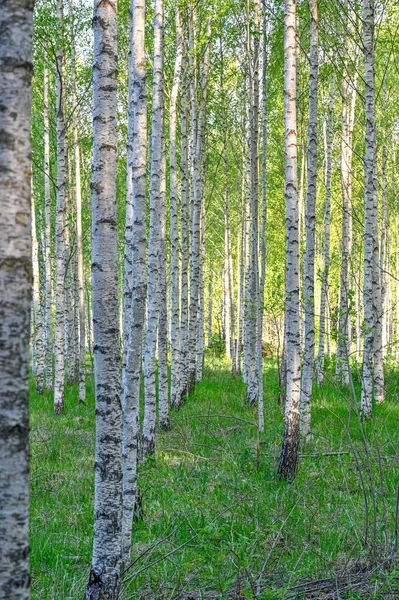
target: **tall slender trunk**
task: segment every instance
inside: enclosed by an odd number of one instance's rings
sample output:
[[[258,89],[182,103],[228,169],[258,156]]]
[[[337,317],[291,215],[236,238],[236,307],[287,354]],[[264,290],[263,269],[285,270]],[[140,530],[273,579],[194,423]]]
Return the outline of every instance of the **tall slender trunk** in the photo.
[[[396,149],[394,150],[393,171],[393,176],[394,194],[396,199],[395,214],[395,301],[396,305],[395,318],[396,322],[395,333],[395,357],[398,362],[399,360],[399,200],[397,192],[396,153]]]
[[[35,358],[36,392],[43,395],[44,389],[44,358],[43,335],[43,327],[42,310],[40,294],[39,254],[36,226],[35,208],[33,182],[31,183],[31,219],[32,241],[32,261],[33,283],[33,305],[35,352]]]
[[[204,288],[204,274],[205,252],[205,205],[204,182],[205,173],[204,156],[202,152],[200,160],[200,183],[201,205],[200,236],[200,253],[198,275],[198,306],[197,327],[196,350],[195,373],[195,381],[198,382],[202,380],[204,367],[205,333],[204,329],[205,323]]]
[[[188,87],[186,49],[184,44],[183,52],[181,105],[180,122],[181,142],[180,165],[180,215],[181,237],[181,250],[182,254],[181,265],[181,279],[180,302],[181,306],[180,325],[180,397],[178,398],[177,407],[179,407],[187,395],[188,385],[188,320],[189,316],[188,295],[188,271],[190,242],[189,237],[189,203],[188,190],[189,178],[187,121],[188,99],[188,95],[189,91]]]
[[[169,115],[169,158],[170,180],[170,232],[171,254],[170,276],[171,280],[171,379],[170,400],[171,406],[179,404],[180,396],[180,314],[179,283],[179,240],[178,217],[178,191],[176,145],[177,115],[177,102],[183,59],[183,34],[179,4],[176,0],[175,6],[176,16],[176,54],[173,83],[170,100]]]
[[[0,598],[14,600],[30,600],[29,550],[29,419],[28,404],[29,346],[32,286],[31,207],[31,99],[33,10],[33,2],[11,2],[2,3],[0,14],[0,96],[1,100],[0,121],[0,290],[0,491]]]
[[[333,132],[334,114],[334,81],[332,80],[330,86],[330,92],[328,109],[328,113],[324,123],[325,151],[325,193],[324,216],[324,244],[320,307],[319,332],[319,341],[318,356],[316,366],[316,376],[318,385],[323,385],[324,381],[325,338],[326,336],[326,321],[328,322],[327,302],[328,286],[328,280],[330,264],[330,231],[331,209],[331,187],[332,165]]]
[[[311,19],[310,44],[309,106],[308,143],[308,169],[306,207],[306,243],[304,273],[304,308],[305,312],[304,335],[304,360],[301,384],[301,432],[305,440],[310,439],[311,425],[311,407],[314,361],[315,335],[315,307],[314,280],[316,217],[317,162],[318,73],[318,23],[317,0],[309,0],[309,6]]]
[[[45,273],[46,277],[45,296],[45,382],[47,391],[51,392],[53,388],[53,330],[52,307],[52,276],[51,243],[52,239],[51,232],[51,205],[50,182],[50,148],[49,125],[49,87],[47,61],[47,54],[45,51],[44,58],[44,81],[43,104],[44,138],[44,185],[45,207]]]
[[[267,62],[268,58],[267,53],[267,18],[266,11],[264,11],[263,18],[263,28],[262,35],[263,39],[262,56],[262,163],[262,199],[261,222],[260,245],[260,266],[259,293],[257,323],[257,340],[256,353],[258,384],[258,425],[259,431],[264,432],[263,382],[263,326],[264,296],[266,272],[266,236],[267,214],[267,106],[266,102],[267,98]]]
[[[229,163],[228,160],[226,111],[227,110],[223,78],[223,68],[224,70],[222,45],[221,43],[221,57],[222,61],[221,80],[221,88],[224,102],[223,127],[223,150],[225,178],[225,187],[224,191],[225,199],[224,211],[225,219],[225,241],[224,264],[224,285],[226,324],[225,328],[226,338],[226,354],[231,360],[231,368],[233,380],[236,375],[235,342],[235,325],[234,302],[234,292],[231,247],[230,209]]]
[[[363,27],[363,38],[365,69],[365,82],[366,86],[365,99],[366,130],[365,165],[364,259],[364,317],[365,329],[363,353],[363,368],[361,406],[361,412],[364,417],[370,417],[372,412],[373,366],[374,370],[375,397],[377,401],[383,400],[383,374],[379,369],[381,362],[381,331],[378,331],[382,316],[377,314],[381,298],[378,270],[379,265],[378,238],[378,205],[377,182],[376,147],[375,116],[374,44],[374,0],[363,0],[362,5]]]
[[[154,64],[152,110],[152,128],[151,141],[152,145],[150,181],[150,227],[148,253],[148,296],[147,329],[144,366],[145,400],[142,446],[143,456],[154,453],[155,447],[156,402],[156,353],[159,310],[159,265],[161,234],[161,178],[163,154],[162,149],[164,110],[163,85],[163,0],[156,0],[154,18]]]
[[[251,166],[250,165],[250,156],[248,152],[245,176],[246,180],[245,213],[245,260],[244,264],[245,268],[244,305],[243,324],[243,379],[244,383],[248,384],[249,374],[249,369],[251,357],[250,338],[250,327],[251,299],[250,282],[251,236],[251,198],[250,175]],[[249,147],[249,138],[248,145]]]
[[[162,140],[162,155],[160,177],[161,177],[160,186],[160,226],[161,230],[160,235],[159,258],[159,306],[158,329],[158,420],[159,428],[164,430],[169,428],[170,424],[169,415],[168,360],[168,322],[167,305],[166,252],[166,162],[165,139],[163,135]]]
[[[381,177],[381,210],[382,208],[380,246],[379,252],[380,258],[380,273],[379,273],[381,289],[381,309],[382,331],[381,335],[382,351],[383,359],[387,354],[388,331],[388,305],[389,265],[389,220],[389,206],[387,200],[387,148],[385,143],[386,135],[384,126],[382,129],[382,137],[383,141],[382,146]],[[382,110],[384,115],[387,109],[386,94],[386,81],[384,77],[383,86]]]
[[[55,361],[54,402],[54,411],[58,414],[62,412],[64,407],[65,353],[64,343],[65,299],[65,262],[64,258],[65,248],[64,232],[65,222],[66,184],[67,164],[66,135],[64,113],[65,78],[64,73],[64,54],[62,41],[59,41],[56,52],[56,81],[57,125],[57,183],[56,206],[56,298],[55,341],[54,345]],[[60,36],[63,29],[63,0],[57,0],[57,17]]]
[[[130,109],[132,122],[132,206],[134,217],[132,221],[132,265],[135,275],[132,281],[132,298],[126,369],[123,391],[123,435],[122,448],[123,470],[123,556],[124,565],[129,561],[133,518],[139,504],[137,477],[137,468],[140,433],[139,411],[140,389],[140,379],[142,364],[143,330],[145,317],[147,284],[146,259],[146,189],[147,109],[146,74],[145,39],[145,0],[131,0],[130,13],[132,32],[132,67],[130,73],[133,85]]]
[[[208,302],[207,325],[207,343],[208,347],[212,347],[213,329],[213,324],[212,320],[213,316],[213,260],[211,255],[209,266],[208,277]]]
[[[342,206],[341,264],[338,335],[336,363],[336,375],[342,385],[349,386],[350,322],[349,316],[350,262],[352,247],[352,141],[356,95],[357,65],[358,60],[356,55],[355,72],[351,94],[349,76],[345,74],[342,85],[342,126],[341,149],[341,172]],[[345,39],[346,66],[348,68],[349,39]]]
[[[75,70],[76,63],[75,33],[73,29],[71,40],[71,77],[72,95],[73,117],[72,121],[73,133],[73,157],[75,193],[76,223],[76,237],[77,271],[78,301],[79,329],[79,402],[85,402],[86,397],[85,370],[85,310],[84,287],[84,268],[83,255],[82,232],[82,198],[81,189],[80,156],[77,105],[76,80]],[[74,27],[73,10],[73,0],[69,0],[70,10],[70,14],[72,18],[72,27]]]
[[[95,0],[93,24],[94,34],[93,91],[93,160],[91,188],[92,192],[92,283],[96,419],[95,495],[94,508],[94,541],[91,570],[86,592],[86,600],[117,600],[120,592],[120,573],[122,553],[122,422],[120,356],[120,336],[118,324],[118,274],[116,200],[117,121],[116,117],[117,97],[117,9],[116,0],[108,0],[107,4],[100,0]]]
[[[240,238],[237,243],[238,250],[237,269],[237,332],[236,355],[236,370],[237,374],[241,374],[241,352],[243,330],[244,324],[243,320],[244,312],[244,296],[246,244],[245,209],[245,196],[246,192],[245,169],[246,160],[245,155],[245,108],[244,111],[244,119],[242,139],[242,168],[241,197],[241,229]]]
[[[200,245],[198,298],[197,334],[196,339],[196,382],[201,381],[203,376],[204,356],[205,341],[204,332],[205,317],[204,308],[204,272],[205,250],[205,207],[204,184],[204,158],[202,153],[200,160],[200,183],[201,205],[200,228]]]
[[[279,477],[288,480],[294,479],[297,473],[300,426],[300,353],[299,330],[299,257],[298,212],[297,164],[296,86],[295,50],[296,44],[295,19],[295,0],[285,0],[284,23],[284,47],[285,71],[284,84],[285,148],[286,174],[285,187],[286,209],[286,360],[287,367],[286,398],[284,432],[282,448],[278,472]]]
[[[134,124],[133,89],[134,85],[133,76],[133,16],[134,7],[131,3],[130,8],[129,43],[128,60],[128,121],[126,151],[126,193],[125,202],[126,212],[125,217],[124,240],[123,298],[122,315],[122,389],[125,390],[127,386],[127,375],[126,370],[129,345],[132,296],[133,275],[132,258],[132,238],[133,216],[133,130]]]
[[[189,8],[189,51],[188,55],[189,71],[190,111],[190,135],[189,139],[190,169],[190,207],[191,211],[190,220],[190,278],[189,295],[190,299],[189,306],[188,333],[187,367],[188,373],[188,390],[194,389],[196,374],[196,342],[198,311],[199,262],[200,240],[200,218],[201,200],[198,192],[199,166],[196,157],[197,135],[198,131],[197,114],[196,56],[196,10],[191,2]]]
[[[249,296],[251,304],[247,307],[249,311],[248,322],[249,348],[247,382],[247,402],[251,405],[256,403],[259,397],[258,388],[258,365],[256,359],[259,305],[259,263],[258,259],[259,243],[259,225],[258,221],[259,203],[259,169],[258,164],[259,154],[259,74],[260,0],[254,0],[253,29],[253,54],[251,58],[249,24],[247,37],[248,51],[248,57],[250,61],[250,161],[251,189],[251,248],[249,282]]]

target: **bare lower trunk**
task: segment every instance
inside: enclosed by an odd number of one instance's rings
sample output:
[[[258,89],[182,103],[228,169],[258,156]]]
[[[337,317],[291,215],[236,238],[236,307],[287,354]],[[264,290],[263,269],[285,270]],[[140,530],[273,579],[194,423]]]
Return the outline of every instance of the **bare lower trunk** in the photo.
[[[373,373],[373,363],[374,369],[375,396],[377,401],[383,401],[383,381],[381,348],[381,333],[378,322],[382,316],[377,314],[380,307],[380,292],[378,268],[379,263],[378,240],[378,207],[376,149],[375,111],[374,48],[374,0],[363,0],[362,8],[363,14],[363,33],[366,89],[365,98],[366,129],[365,168],[365,199],[364,232],[364,317],[365,330],[363,354],[363,370],[361,404],[361,412],[363,416],[370,417],[372,409]]]
[[[84,287],[84,271],[83,254],[82,231],[82,204],[81,185],[80,162],[80,150],[79,146],[76,83],[75,71],[76,53],[74,35],[73,30],[71,45],[71,77],[72,93],[73,115],[72,126],[73,124],[73,159],[75,183],[76,232],[77,273],[79,330],[78,372],[79,380],[79,402],[85,402],[86,398],[85,347],[85,310]],[[73,1],[69,0],[70,4],[70,15],[73,16]]]
[[[138,513],[138,495],[137,472],[140,432],[139,412],[140,388],[140,379],[142,363],[143,330],[145,317],[147,283],[146,262],[146,169],[147,123],[146,69],[145,48],[145,0],[131,0],[132,40],[132,69],[131,74],[133,85],[130,110],[132,118],[132,205],[134,216],[132,223],[132,268],[136,276],[132,279],[132,298],[126,369],[123,391],[123,432],[122,449],[123,471],[123,538],[122,547],[124,564],[128,563],[130,556],[133,516]]]
[[[248,345],[247,401],[250,405],[258,403],[258,385],[259,381],[256,356],[257,344],[259,304],[259,262],[258,258],[259,242],[259,226],[258,222],[259,204],[259,171],[258,167],[259,153],[259,46],[260,20],[260,0],[255,0],[254,5],[253,28],[253,55],[251,54],[249,24],[247,38],[248,48],[247,52],[250,65],[250,160],[251,190],[251,247],[248,297],[251,303],[246,307],[249,312],[247,325],[249,338]]]
[[[267,77],[267,16],[265,11],[263,18],[263,43],[262,56],[263,60],[262,79],[262,89],[263,93],[262,102],[262,202],[261,223],[260,246],[260,267],[259,294],[257,322],[257,340],[256,353],[258,384],[258,428],[260,432],[264,431],[263,379],[263,326],[264,296],[266,272],[266,236],[267,214],[267,164],[266,160],[267,156],[267,106],[266,102],[267,86],[266,75]]]
[[[278,471],[279,477],[288,480],[294,479],[297,473],[300,426],[300,353],[299,330],[299,252],[298,219],[297,160],[296,85],[295,50],[296,45],[295,22],[295,0],[285,0],[285,11],[284,15],[285,31],[284,45],[285,67],[285,149],[286,171],[285,189],[286,207],[286,360],[287,367],[286,398],[284,433],[280,462]]]
[[[142,443],[143,457],[154,452],[155,448],[156,402],[156,352],[159,312],[159,265],[161,234],[161,177],[163,153],[162,148],[164,112],[163,83],[163,0],[156,0],[154,19],[154,66],[152,112],[152,132],[151,136],[152,144],[150,181],[150,228],[148,252],[148,305],[147,330],[144,365],[145,403]]]
[[[311,33],[309,89],[309,114],[308,137],[308,168],[306,210],[306,244],[304,274],[304,307],[305,311],[304,344],[304,360],[301,384],[301,433],[305,440],[309,439],[311,431],[311,407],[314,361],[315,335],[315,312],[314,275],[315,253],[316,213],[317,163],[317,120],[318,112],[317,108],[318,98],[318,23],[317,0],[309,0],[309,4],[311,20]]]
[[[177,100],[182,66],[183,50],[183,33],[181,23],[179,5],[177,1],[175,6],[176,14],[176,44],[177,44],[173,83],[170,101],[169,114],[169,158],[170,180],[170,232],[171,254],[171,264],[170,269],[171,277],[171,380],[170,401],[172,406],[178,404],[180,399],[180,311],[179,288],[179,241],[178,218],[178,192],[176,146]]]
[[[330,262],[330,231],[331,209],[331,186],[332,164],[333,131],[334,109],[334,83],[332,79],[330,86],[330,93],[329,100],[328,115],[324,122],[325,154],[325,194],[324,217],[324,241],[323,264],[320,305],[319,334],[319,341],[318,356],[316,366],[316,376],[318,385],[323,385],[324,381],[325,338],[326,336],[326,321],[328,324],[328,305],[327,301],[328,287],[328,281]]]
[[[168,429],[170,425],[169,414],[168,371],[168,321],[167,306],[166,255],[166,165],[165,142],[164,137],[162,140],[162,158],[160,175],[161,179],[160,184],[160,209],[161,207],[160,219],[161,231],[159,253],[159,310],[158,333],[158,423],[160,429]]]
[[[117,130],[116,110],[117,104],[117,11],[116,0],[95,0],[93,22],[94,38],[93,91],[93,159],[91,187],[92,191],[92,281],[96,418],[95,492],[94,509],[94,539],[91,569],[86,592],[86,600],[118,600],[120,591],[120,574],[122,554],[122,417],[120,363],[120,339],[118,323],[118,276],[116,204]]]
[[[0,232],[0,474],[0,598],[10,600],[30,600],[29,547],[29,439],[28,388],[32,269],[31,223],[31,101],[33,2],[8,1],[2,4],[0,12],[0,93],[1,102],[0,119],[0,206],[1,213]]]
[[[350,332],[349,301],[350,279],[350,262],[352,247],[352,138],[354,122],[354,115],[356,96],[356,86],[357,74],[355,73],[352,89],[350,94],[350,77],[345,75],[342,86],[342,126],[341,149],[341,172],[342,206],[341,265],[339,308],[339,319],[336,364],[336,375],[340,383],[345,386],[349,385]],[[345,52],[348,53],[350,40],[346,39],[345,44]]]
[[[64,96],[65,88],[63,44],[59,42],[56,54],[56,92],[57,114],[57,181],[56,224],[56,302],[55,335],[54,351],[55,357],[54,404],[54,411],[58,414],[62,412],[64,407],[65,353],[64,345],[65,295],[64,283],[65,279],[65,262],[64,257],[65,247],[64,233],[65,223],[66,183],[67,163],[66,136],[64,114]],[[63,28],[63,0],[57,0],[57,17],[60,33]]]
[[[35,363],[36,387],[37,394],[43,394],[44,390],[44,358],[43,335],[43,328],[42,309],[40,297],[40,282],[39,267],[38,244],[36,229],[35,207],[34,198],[33,182],[32,181],[31,192],[31,210],[32,220],[31,224],[32,234],[32,259],[33,281],[33,307],[34,325]]]
[[[188,275],[189,253],[190,244],[189,237],[188,171],[188,148],[187,125],[187,106],[188,92],[187,63],[185,54],[184,53],[183,66],[180,127],[181,136],[180,171],[180,200],[181,232],[181,250],[182,254],[181,267],[181,279],[180,302],[181,306],[180,325],[180,394],[177,401],[178,408],[187,396],[188,386],[188,317],[189,313],[188,298]]]
[[[127,386],[126,377],[127,358],[129,347],[129,340],[131,329],[130,325],[132,298],[133,273],[132,262],[132,238],[133,216],[133,129],[134,125],[133,104],[133,88],[134,84],[133,77],[133,20],[132,15],[134,10],[134,6],[131,2],[130,9],[129,44],[128,65],[128,120],[126,154],[126,194],[125,203],[126,209],[124,235],[123,303],[122,309],[122,389],[125,390]]]
[[[43,110],[44,128],[44,185],[45,207],[45,270],[46,276],[45,299],[45,373],[46,391],[51,392],[53,388],[53,330],[52,307],[52,281],[51,246],[52,239],[51,232],[51,206],[50,183],[50,150],[49,131],[48,82],[47,53],[45,53],[44,60],[44,93],[43,102],[44,106]]]

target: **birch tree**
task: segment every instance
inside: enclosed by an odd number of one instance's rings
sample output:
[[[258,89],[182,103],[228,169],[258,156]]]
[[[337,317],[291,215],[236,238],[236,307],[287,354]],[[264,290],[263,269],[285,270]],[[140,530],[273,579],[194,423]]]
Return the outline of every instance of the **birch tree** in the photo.
[[[55,294],[56,298],[55,321],[55,340],[54,344],[55,364],[54,395],[54,410],[56,414],[62,413],[64,406],[65,364],[64,330],[65,314],[65,291],[64,287],[65,275],[65,241],[64,236],[65,220],[67,166],[66,135],[64,110],[65,106],[65,77],[63,41],[59,38],[56,53],[56,106],[57,116],[56,120],[57,136],[57,181],[56,204],[56,285]],[[57,17],[60,37],[63,30],[63,0],[57,0]]]
[[[190,242],[189,237],[189,200],[188,187],[189,183],[188,142],[188,94],[189,94],[187,70],[186,48],[184,44],[183,49],[182,78],[182,85],[180,119],[180,135],[181,139],[180,162],[180,218],[181,240],[181,276],[180,299],[181,310],[180,319],[180,395],[176,406],[178,409],[187,394],[188,388],[188,327],[189,311],[188,274]]]
[[[310,63],[309,86],[309,113],[308,136],[308,168],[306,210],[306,243],[304,273],[304,304],[305,312],[304,335],[304,360],[301,385],[301,432],[306,441],[310,436],[312,386],[313,380],[315,336],[315,318],[314,309],[315,305],[314,288],[314,282],[316,211],[317,165],[317,142],[318,90],[318,19],[317,0],[310,0],[309,5],[311,21],[310,32]]]
[[[52,239],[51,230],[51,204],[50,181],[50,147],[49,124],[49,88],[47,58],[47,52],[44,52],[44,59],[43,114],[44,134],[44,163],[43,167],[44,173],[45,218],[45,305],[45,383],[47,392],[51,392],[53,388],[53,329],[52,306],[53,297],[52,290],[52,276],[51,243]]]
[[[159,256],[159,305],[158,328],[158,424],[160,429],[168,429],[170,425],[169,414],[168,363],[168,316],[167,305],[166,252],[166,159],[165,138],[162,134],[162,152],[160,178],[160,233]]]
[[[178,193],[176,144],[177,122],[177,101],[182,67],[183,51],[183,31],[181,21],[179,4],[177,0],[175,4],[176,36],[176,55],[173,82],[170,99],[169,114],[169,158],[170,180],[170,227],[171,261],[170,269],[171,277],[171,378],[170,401],[171,405],[178,405],[180,401],[180,311],[179,284],[179,241],[178,218]]]
[[[72,19],[71,46],[71,76],[72,98],[73,114],[72,118],[73,138],[73,153],[74,183],[76,218],[76,243],[78,288],[79,340],[79,402],[85,402],[86,398],[85,363],[85,342],[86,338],[85,327],[84,275],[83,249],[82,238],[82,198],[81,187],[80,156],[77,105],[76,78],[76,58],[75,37],[73,7],[73,0],[69,0],[70,6],[70,15]]]
[[[163,88],[163,0],[156,0],[154,16],[154,68],[153,79],[151,149],[150,186],[150,226],[148,252],[148,296],[147,331],[144,364],[144,379],[145,401],[142,446],[143,456],[154,453],[155,447],[156,401],[156,382],[155,378],[156,360],[156,352],[159,312],[159,265],[161,229],[161,182],[163,125],[164,111]]]
[[[255,0],[254,4],[253,27],[253,56],[251,56],[251,43],[249,19],[248,15],[247,53],[250,66],[249,68],[250,108],[249,112],[250,118],[250,179],[251,201],[251,238],[250,251],[249,282],[247,296],[247,304],[248,316],[247,323],[249,340],[248,345],[247,396],[247,402],[254,405],[259,399],[258,380],[259,382],[258,367],[256,358],[259,308],[259,264],[258,260],[259,236],[258,214],[259,210],[259,169],[258,165],[259,159],[259,89],[260,7],[260,0]]]
[[[285,132],[285,188],[286,210],[286,327],[285,335],[286,343],[286,399],[283,443],[278,471],[279,477],[288,480],[294,479],[297,471],[300,424],[300,352],[299,329],[299,253],[298,216],[297,157],[296,89],[296,26],[295,17],[296,9],[295,0],[285,0],[284,9],[284,110]]]
[[[31,219],[31,80],[33,69],[32,58],[33,2],[13,0],[0,3],[0,133],[0,204],[1,210],[0,233],[0,460],[0,529],[1,533],[0,556],[0,598],[14,600],[29,600],[30,575],[29,570],[29,424],[28,401],[29,349],[32,272]]]
[[[94,6],[93,25],[94,37],[93,90],[93,158],[91,187],[92,191],[92,280],[96,427],[94,525],[94,541],[91,568],[86,593],[86,600],[116,600],[119,596],[122,541],[122,420],[118,312],[116,193],[116,167],[117,149],[116,112],[117,98],[116,93],[118,60],[117,53],[117,9],[116,0],[110,0],[106,3],[96,0]]]
[[[337,351],[336,374],[341,384],[345,386],[349,385],[350,326],[349,313],[350,267],[350,261],[352,245],[352,140],[353,133],[356,95],[357,67],[357,57],[355,63],[355,73],[352,79],[352,92],[351,88],[351,80],[349,75],[345,73],[342,85],[342,125],[341,148],[341,166],[342,210],[341,278],[340,283],[339,317]],[[348,54],[349,40],[345,39],[345,53]],[[347,70],[348,68],[348,57],[345,56]]]
[[[44,388],[44,357],[43,334],[42,305],[41,307],[40,288],[39,259],[39,250],[37,237],[34,196],[33,184],[32,182],[31,199],[31,207],[32,251],[33,290],[33,306],[34,328],[35,356],[36,393],[43,394]]]
[[[316,376],[318,385],[322,386],[324,382],[325,337],[326,335],[326,321],[328,318],[327,310],[328,294],[328,282],[330,263],[330,233],[331,211],[331,187],[332,165],[333,132],[334,116],[334,81],[332,80],[330,84],[330,89],[328,109],[326,118],[324,120],[325,184],[324,218],[323,255],[323,267],[321,279],[319,330],[319,343],[317,360],[316,365]]]
[[[364,284],[363,288],[364,320],[363,370],[362,379],[361,412],[364,417],[370,417],[372,409],[373,377],[373,364],[375,375],[374,382],[376,386],[375,393],[376,400],[380,402],[383,397],[383,389],[381,385],[383,381],[383,373],[379,370],[381,358],[380,354],[381,350],[377,332],[378,328],[377,310],[380,303],[380,297],[379,278],[377,268],[379,264],[378,255],[378,209],[375,118],[374,41],[374,0],[363,0],[362,7],[364,60],[365,64],[365,82],[366,86],[365,97],[366,131],[365,160],[364,235]]]
[[[123,441],[122,445],[123,465],[123,560],[126,565],[130,555],[133,516],[137,511],[138,501],[137,468],[140,430],[139,417],[140,382],[142,356],[142,341],[145,316],[147,283],[146,262],[146,169],[147,123],[146,63],[145,50],[145,0],[131,0],[130,14],[132,35],[131,40],[132,44],[131,53],[132,62],[130,76],[133,85],[130,110],[132,121],[132,206],[134,217],[132,221],[132,265],[135,275],[132,281],[132,295],[130,325],[127,354],[127,360],[123,390]]]

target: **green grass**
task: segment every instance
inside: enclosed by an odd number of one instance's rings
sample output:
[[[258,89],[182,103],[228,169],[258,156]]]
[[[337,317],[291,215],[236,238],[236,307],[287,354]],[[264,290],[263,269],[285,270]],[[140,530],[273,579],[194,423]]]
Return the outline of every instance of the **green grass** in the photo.
[[[180,412],[172,412],[171,430],[158,436],[156,456],[146,462],[139,473],[144,515],[134,528],[132,560],[137,561],[124,576],[123,599],[210,598],[326,598],[331,596],[299,594],[293,587],[301,582],[351,571],[354,578],[365,569],[374,568],[372,579],[362,595],[358,590],[342,592],[339,598],[399,598],[399,572],[394,565],[373,567],[372,557],[384,558],[385,534],[391,549],[393,540],[396,487],[399,479],[397,373],[390,371],[387,376],[387,402],[375,408],[373,422],[360,425],[347,390],[337,389],[328,381],[322,389],[316,389],[312,415],[313,441],[300,449],[303,454],[321,453],[319,457],[301,457],[298,479],[293,485],[277,481],[276,472],[283,429],[283,419],[277,403],[278,392],[276,367],[273,361],[265,361],[265,433],[258,438],[255,422],[256,414],[245,404],[245,388],[240,379],[232,382],[227,363],[208,353],[204,378]],[[51,398],[31,395],[32,455],[31,557],[34,600],[82,599],[91,556],[93,507],[94,403],[92,388],[88,388],[88,403],[84,406],[77,406],[77,389],[69,387],[63,416],[53,415]],[[369,532],[365,545],[365,502],[358,466],[363,477],[368,504]],[[355,372],[355,390],[359,398],[359,380]],[[325,452],[344,453],[325,457]],[[374,513],[378,517],[374,535]]]

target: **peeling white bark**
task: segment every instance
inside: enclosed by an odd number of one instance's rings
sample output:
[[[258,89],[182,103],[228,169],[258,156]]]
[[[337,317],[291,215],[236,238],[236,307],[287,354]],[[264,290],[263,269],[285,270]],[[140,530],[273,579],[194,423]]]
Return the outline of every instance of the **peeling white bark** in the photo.
[[[66,193],[67,158],[65,122],[64,113],[65,91],[64,84],[65,80],[64,55],[63,44],[59,42],[56,51],[56,81],[57,141],[57,182],[56,205],[56,262],[55,269],[56,273],[55,290],[56,301],[55,318],[55,337],[54,344],[55,366],[54,391],[54,411],[57,415],[62,412],[64,407],[65,361],[64,329],[65,317],[65,225]],[[57,0],[57,17],[60,33],[63,29],[63,0]]]
[[[332,165],[333,132],[334,114],[334,81],[332,80],[330,86],[329,102],[327,115],[324,121],[325,157],[325,192],[324,215],[324,235],[323,264],[320,305],[319,332],[319,342],[318,355],[316,365],[316,374],[317,382],[320,387],[324,382],[325,336],[326,338],[326,321],[328,322],[327,302],[328,286],[328,280],[330,264],[330,233],[331,211],[331,187]]]
[[[86,600],[115,600],[119,599],[122,544],[122,417],[120,361],[120,339],[118,315],[118,278],[116,200],[117,121],[116,117],[117,97],[117,9],[116,0],[95,0],[93,20],[94,43],[93,84],[93,158],[91,187],[92,191],[92,283],[96,417],[95,484],[94,515],[94,539],[91,570],[86,592]]]
[[[133,515],[138,513],[139,498],[137,479],[137,469],[140,433],[139,412],[140,388],[140,379],[142,364],[143,329],[145,317],[147,282],[146,259],[146,222],[147,120],[146,64],[145,49],[145,0],[131,0],[131,14],[132,40],[131,57],[132,61],[130,74],[133,87],[130,99],[130,112],[132,120],[132,210],[134,217],[132,221],[132,238],[131,242],[132,252],[131,262],[135,275],[132,281],[132,292],[131,313],[129,321],[130,328],[127,353],[127,360],[123,390],[123,440],[122,444],[123,466],[123,562],[127,565],[130,555]]]
[[[318,23],[317,0],[309,0],[309,7],[311,19],[310,32],[310,62],[309,85],[309,112],[308,135],[308,169],[306,203],[306,243],[304,273],[304,308],[305,312],[304,333],[304,359],[301,384],[301,433],[305,440],[310,439],[311,427],[311,407],[314,361],[315,337],[315,300],[314,289],[315,285],[314,278],[315,252],[316,216],[317,168],[317,134],[318,98]]]
[[[30,575],[29,570],[29,442],[28,386],[32,272],[31,224],[31,80],[33,68],[32,61],[33,0],[2,2],[0,13],[0,206],[1,213],[0,230],[0,471],[0,598],[6,600],[29,600]]]
[[[154,452],[155,448],[156,402],[156,353],[159,312],[159,265],[161,234],[161,177],[163,153],[162,148],[164,109],[163,84],[163,0],[156,0],[154,16],[154,55],[151,141],[152,145],[150,183],[150,227],[148,251],[148,297],[147,330],[144,364],[144,378],[145,400],[142,442],[143,457]]]
[[[53,388],[53,328],[52,305],[53,292],[52,287],[52,270],[51,247],[52,238],[51,231],[51,205],[50,182],[50,149],[49,126],[49,96],[48,92],[49,88],[47,61],[47,54],[45,51],[44,56],[44,77],[43,100],[44,140],[44,185],[45,207],[45,274],[46,278],[45,295],[45,379],[46,391],[51,392]]]
[[[280,478],[291,480],[295,477],[297,471],[300,421],[300,337],[299,314],[299,253],[297,163],[296,85],[296,63],[295,0],[285,0],[284,23],[285,32],[284,40],[285,75],[284,82],[285,148],[286,174],[285,187],[286,209],[286,359],[286,399],[284,433],[282,448],[278,473]]]

